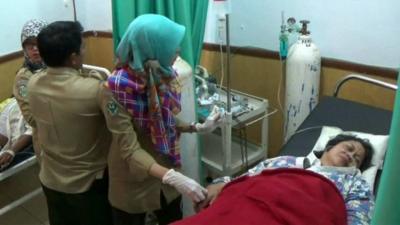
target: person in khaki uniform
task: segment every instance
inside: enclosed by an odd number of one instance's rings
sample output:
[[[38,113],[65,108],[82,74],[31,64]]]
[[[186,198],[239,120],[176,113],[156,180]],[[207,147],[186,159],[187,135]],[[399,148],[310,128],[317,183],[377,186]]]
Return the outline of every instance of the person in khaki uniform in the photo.
[[[51,24],[42,30],[38,36],[38,46],[41,55],[48,68],[31,78],[27,88],[28,92],[29,112],[32,117],[31,123],[38,135],[37,143],[42,152],[41,167],[39,176],[47,200],[50,224],[55,225],[79,224],[84,225],[94,225],[111,224],[111,212],[107,198],[107,175],[106,171],[107,157],[110,147],[115,149],[129,165],[129,170],[141,177],[149,175],[162,179],[168,169],[155,162],[152,156],[142,149],[139,143],[131,121],[131,117],[118,102],[114,100],[112,92],[105,85],[104,81],[85,76],[79,72],[81,68],[84,51],[82,43],[82,27],[79,22],[58,21]],[[201,200],[205,198],[204,189],[191,179],[178,174],[175,178],[180,186],[185,186],[188,194],[195,195]]]
[[[130,168],[130,164],[114,147],[111,151],[109,158],[110,186],[109,197],[113,210],[114,225],[140,225],[145,223],[145,216],[147,212],[153,212],[157,217],[159,225],[167,224],[182,218],[179,193],[189,195],[195,204],[203,199],[196,195],[190,194],[191,186],[182,178],[182,174],[178,172],[180,165],[180,158],[179,133],[184,132],[204,132],[211,131],[218,126],[220,115],[215,108],[204,124],[197,123],[189,124],[179,120],[175,117],[180,111],[180,86],[177,80],[177,75],[171,67],[177,56],[177,51],[185,33],[185,27],[176,23],[161,15],[147,14],[138,17],[132,21],[118,46],[116,53],[119,63],[118,67],[108,79],[108,86],[112,91],[117,99],[127,110],[131,114],[140,145],[160,164],[171,169],[164,175],[162,180],[158,179],[147,174],[139,174]]]
[[[29,122],[32,118],[29,118],[27,113],[28,113],[27,90],[27,84],[30,78],[36,73],[46,67],[41,57],[37,47],[37,36],[39,33],[47,24],[45,21],[33,19],[25,23],[22,29],[21,36],[21,43],[23,48],[24,54],[24,61],[23,66],[19,69],[15,78],[13,93],[14,97],[16,98],[25,119]]]
[[[86,77],[79,72],[82,62],[83,53],[82,44],[82,26],[76,22],[53,22],[40,32],[37,39],[39,51],[44,61],[49,67],[31,77],[27,85],[27,111],[28,123],[33,127],[33,131],[37,138],[33,140],[35,144],[41,151],[41,168],[39,176],[47,200],[49,220],[51,225],[81,224],[106,225],[111,224],[110,207],[106,197],[108,185],[106,170],[106,164],[107,156],[111,142],[111,135],[106,125],[104,113],[107,116],[107,102],[113,102],[111,96],[107,96],[107,92],[102,91],[101,81],[90,77]]]
[[[46,22],[42,20],[33,19],[26,22],[22,28],[21,37],[21,44],[23,49],[24,55],[24,62],[21,68],[19,69],[15,78],[13,89],[13,94],[18,103],[21,111],[24,118],[28,122],[32,120],[31,116],[29,114],[27,92],[27,85],[29,80],[34,74],[43,69],[47,67],[40,56],[37,46],[37,36],[39,33],[47,24]],[[37,158],[40,159],[39,149],[36,145],[34,148]],[[36,138],[35,134],[32,138],[35,139]]]

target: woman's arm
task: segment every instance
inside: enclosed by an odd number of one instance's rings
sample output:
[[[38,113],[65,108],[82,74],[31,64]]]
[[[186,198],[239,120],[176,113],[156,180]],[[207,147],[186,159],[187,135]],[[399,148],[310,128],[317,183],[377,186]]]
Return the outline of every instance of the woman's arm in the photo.
[[[179,132],[184,133],[191,133],[196,132],[196,127],[195,129],[194,123],[189,123],[182,120],[177,117],[174,117],[176,123],[176,127]]]
[[[208,186],[207,187],[207,198],[202,201],[194,205],[194,208],[196,212],[198,212],[212,204],[216,199],[222,190],[223,188],[227,183],[215,183],[217,184],[212,184]]]
[[[198,202],[204,199],[206,195],[206,190],[195,181],[192,179],[185,176],[180,173],[162,166],[156,162],[154,158],[145,150],[140,145],[133,127],[130,114],[114,99],[111,91],[101,84],[100,85],[98,103],[104,115],[108,130],[113,134],[113,140],[116,144],[111,151],[118,151],[123,160],[127,163],[129,170],[132,175],[141,176],[145,177],[149,175],[158,178],[164,183],[172,186],[177,189],[177,191],[191,198],[194,202]]]
[[[18,138],[18,140],[8,149],[4,149],[9,151],[4,151],[0,156],[0,166],[7,165],[12,161],[16,153],[17,153],[25,148],[32,143],[32,136],[30,135],[23,135]]]
[[[189,123],[183,121],[176,117],[175,118],[177,130],[181,132],[192,133],[192,132],[207,133],[211,132],[221,125],[223,121],[223,115],[220,111],[220,109],[216,106],[214,106],[214,107],[210,114],[203,123],[199,123],[195,122]]]
[[[347,212],[348,222],[349,225],[368,225],[371,223],[373,210],[374,206],[374,198],[371,191],[369,184],[360,176],[356,176],[353,180],[351,185],[349,188],[348,194],[345,198],[345,203]]]
[[[263,170],[277,168],[289,168],[294,166],[296,161],[296,157],[288,156],[279,157],[267,159],[257,164],[257,165],[250,169],[245,173],[238,177],[247,176],[254,176],[260,174]],[[194,207],[197,212],[208,206],[212,204],[218,196],[222,190],[224,186],[232,180],[233,180],[230,176],[220,177],[215,179],[211,185],[207,186],[208,193],[207,198],[203,201],[195,205]]]

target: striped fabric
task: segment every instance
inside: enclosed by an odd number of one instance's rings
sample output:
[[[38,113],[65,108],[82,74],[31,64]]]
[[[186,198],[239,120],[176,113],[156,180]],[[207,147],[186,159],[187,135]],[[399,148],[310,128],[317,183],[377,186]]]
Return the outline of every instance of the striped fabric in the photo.
[[[171,78],[160,78],[154,77],[153,73],[149,73],[147,77],[137,74],[127,66],[114,70],[112,77],[111,75],[108,80],[108,85],[118,102],[123,105],[132,116],[134,121],[135,125],[141,129],[150,136],[155,150],[160,153],[167,156],[175,166],[180,166],[179,133],[176,128],[176,123],[174,116],[179,113],[181,109],[180,100],[180,88],[172,84],[176,83],[176,75]]]

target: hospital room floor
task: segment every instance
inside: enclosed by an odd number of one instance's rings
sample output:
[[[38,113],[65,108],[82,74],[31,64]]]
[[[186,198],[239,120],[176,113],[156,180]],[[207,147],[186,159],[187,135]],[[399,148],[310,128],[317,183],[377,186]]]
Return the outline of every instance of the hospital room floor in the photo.
[[[33,198],[21,205],[9,211],[5,214],[0,217],[0,225],[48,225],[47,205],[43,193],[42,193],[37,196]],[[8,204],[28,193],[40,187],[40,183],[38,177],[38,172],[39,170],[37,165],[28,168],[0,182],[0,208],[2,208]]]

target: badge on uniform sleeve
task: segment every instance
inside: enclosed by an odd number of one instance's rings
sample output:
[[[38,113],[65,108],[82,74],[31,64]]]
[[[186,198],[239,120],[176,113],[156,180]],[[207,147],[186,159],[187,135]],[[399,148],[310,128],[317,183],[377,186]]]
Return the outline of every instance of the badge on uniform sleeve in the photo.
[[[19,95],[25,98],[27,95],[27,89],[26,85],[20,85],[19,88]]]
[[[110,100],[107,105],[107,109],[112,116],[113,114],[113,116],[117,114],[118,112],[118,107],[115,101],[111,100]]]

